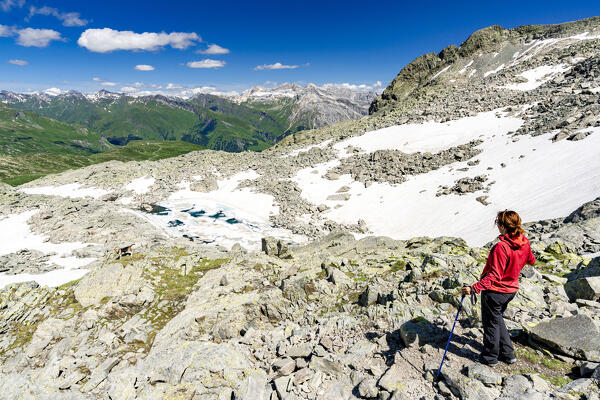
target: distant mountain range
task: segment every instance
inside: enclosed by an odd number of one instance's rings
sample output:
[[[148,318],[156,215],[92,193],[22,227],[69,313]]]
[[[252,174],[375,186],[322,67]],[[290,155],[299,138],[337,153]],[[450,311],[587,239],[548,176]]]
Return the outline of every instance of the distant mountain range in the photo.
[[[258,151],[268,148],[291,133],[365,115],[377,93],[335,85],[318,86],[310,84],[305,87],[294,84],[285,84],[275,88],[254,87],[235,97],[199,94],[187,99],[160,95],[136,96],[102,90],[91,95],[74,91],[58,94],[50,92],[32,93],[18,93],[0,90],[0,180],[16,184],[50,173],[112,159],[125,161],[162,158],[204,148],[236,152],[247,150]],[[142,146],[135,141],[154,144]]]
[[[341,120],[358,118],[366,114],[370,103],[377,96],[374,92],[351,89],[343,86],[333,85],[318,86],[310,84],[305,87],[294,84],[285,84],[272,89],[256,86],[235,97],[227,97],[208,94],[200,94],[188,99],[161,95],[135,96],[103,90],[94,94],[84,94],[74,91],[56,95],[44,93],[32,93],[28,94],[0,91],[0,101],[18,110],[34,112],[41,116],[67,123],[80,125],[102,135],[109,142],[115,145],[124,145],[133,140],[140,139],[163,140],[181,140],[213,149],[235,152],[246,150],[263,150],[289,134],[302,130],[316,128]]]

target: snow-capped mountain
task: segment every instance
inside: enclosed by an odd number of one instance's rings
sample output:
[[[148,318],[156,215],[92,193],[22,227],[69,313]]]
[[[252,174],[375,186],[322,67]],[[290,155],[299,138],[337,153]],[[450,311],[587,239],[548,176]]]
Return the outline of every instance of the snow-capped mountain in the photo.
[[[356,119],[366,115],[369,106],[377,93],[370,88],[347,85],[339,85],[329,84],[320,86],[310,83],[303,87],[293,83],[286,83],[274,88],[269,88],[262,86],[256,86],[249,89],[232,99],[235,103],[250,105],[260,105],[274,111],[281,110],[286,110],[289,114],[287,119],[290,127],[300,125],[305,128],[316,128],[347,119]]]

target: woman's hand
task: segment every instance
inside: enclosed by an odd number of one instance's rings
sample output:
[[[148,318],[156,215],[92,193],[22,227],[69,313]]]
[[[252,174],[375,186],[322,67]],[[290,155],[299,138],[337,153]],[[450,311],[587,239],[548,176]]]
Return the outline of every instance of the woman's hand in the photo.
[[[461,293],[463,296],[470,295],[471,293],[471,287],[469,286],[463,286],[461,289]]]

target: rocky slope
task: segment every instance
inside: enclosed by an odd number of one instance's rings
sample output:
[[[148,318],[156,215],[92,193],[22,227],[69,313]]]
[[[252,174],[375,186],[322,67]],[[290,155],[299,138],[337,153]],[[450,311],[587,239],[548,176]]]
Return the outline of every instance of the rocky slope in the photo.
[[[237,399],[522,399],[597,399],[600,374],[600,247],[599,89],[600,28],[598,19],[547,28],[520,28],[533,36],[518,39],[496,27],[494,39],[472,37],[451,66],[439,66],[419,78],[436,86],[435,90],[420,89],[383,105],[372,116],[292,135],[265,152],[233,154],[208,150],[152,162],[109,162],[43,178],[17,188],[0,185],[0,254],[3,264],[0,297],[0,387],[7,398],[131,399],[138,398]],[[497,209],[514,208],[524,216],[538,262],[522,271],[520,292],[504,314],[516,344],[518,363],[493,369],[476,364],[482,336],[478,307],[465,301],[441,380],[433,380],[459,301],[459,286],[476,281],[495,233],[492,223]],[[112,249],[133,244],[133,254],[117,259]]]
[[[117,260],[110,254],[103,256],[83,279],[55,288],[26,283],[9,285],[0,291],[0,313],[2,326],[0,384],[5,398],[99,398],[122,399],[149,398],[230,399],[322,398],[327,399],[373,398],[459,398],[468,399],[579,398],[597,396],[600,333],[598,329],[600,256],[592,260],[577,255],[556,236],[549,245],[535,241],[534,250],[539,263],[522,271],[520,292],[505,315],[515,341],[519,363],[491,369],[473,362],[480,349],[481,335],[479,309],[466,301],[440,382],[433,382],[458,302],[457,291],[462,282],[473,282],[480,272],[488,250],[469,247],[460,238],[419,238],[403,241],[371,236],[358,240],[346,232],[335,232],[306,246],[288,247],[275,239],[265,238],[261,253],[248,253],[239,246],[227,252],[188,241],[167,239],[151,226],[136,226],[146,234],[132,255]],[[600,224],[599,217],[574,222]],[[93,255],[96,248],[87,248],[81,255]],[[120,233],[124,242],[136,233]],[[35,220],[53,219],[44,213]],[[78,201],[70,207],[83,207],[85,202]]]

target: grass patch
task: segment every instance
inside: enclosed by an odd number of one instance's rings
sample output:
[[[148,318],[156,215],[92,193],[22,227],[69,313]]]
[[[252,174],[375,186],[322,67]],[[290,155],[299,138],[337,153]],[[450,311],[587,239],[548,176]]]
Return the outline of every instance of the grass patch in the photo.
[[[391,266],[391,270],[392,272],[405,271],[406,269],[407,262],[404,260],[396,260]]]
[[[565,385],[573,381],[573,379],[572,379],[567,376],[548,376],[543,374],[539,374],[540,377],[555,386],[560,387]]]

